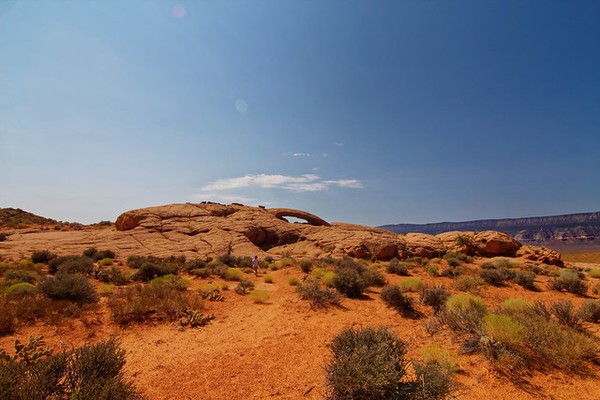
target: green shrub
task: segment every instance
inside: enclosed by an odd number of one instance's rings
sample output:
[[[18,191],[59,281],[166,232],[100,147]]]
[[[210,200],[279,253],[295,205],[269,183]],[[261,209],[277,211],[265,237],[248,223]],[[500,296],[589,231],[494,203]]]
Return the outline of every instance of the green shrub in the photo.
[[[335,273],[332,271],[328,271],[324,273],[321,278],[321,282],[327,287],[334,287],[333,282],[335,277]]]
[[[99,266],[112,266],[114,262],[115,261],[111,258],[103,258],[97,262]]]
[[[294,276],[290,276],[288,279],[288,284],[291,286],[296,286],[300,284],[300,279],[298,277]]]
[[[313,278],[308,278],[306,281],[296,287],[296,290],[302,300],[307,300],[311,303],[311,308],[326,308],[330,306],[339,306],[341,301],[341,296],[336,291],[326,288],[322,288],[319,279]]]
[[[241,295],[245,295],[246,294],[255,287],[254,282],[247,280],[243,279],[239,281],[239,282],[234,290],[235,290],[235,292]]]
[[[36,287],[30,283],[26,282],[22,282],[11,285],[3,290],[5,294],[10,297],[14,297],[32,295],[38,292],[37,291]]]
[[[531,310],[532,303],[526,301],[522,299],[514,298],[509,298],[502,302],[500,306],[501,311],[511,315],[516,314],[520,314],[525,313]]]
[[[600,322],[600,300],[594,300],[590,299],[583,303],[580,307],[577,312],[577,317],[581,320],[587,322],[591,322],[596,323]]]
[[[364,278],[369,286],[374,286],[381,287],[386,284],[386,280],[384,275],[373,266],[368,266],[370,267],[365,267],[363,274]]]
[[[420,295],[420,299],[423,304],[433,307],[434,314],[438,314],[442,309],[450,295],[450,293],[446,290],[444,286],[427,287],[425,285],[421,290]]]
[[[104,296],[110,295],[114,292],[116,287],[114,284],[110,283],[103,283],[98,286],[98,287],[97,291],[99,295]]]
[[[408,268],[408,264],[404,263],[400,263],[397,259],[393,258],[394,259],[390,260],[386,268],[386,271],[391,274],[399,275],[404,276],[408,276],[409,274]]]
[[[175,264],[167,264],[157,260],[148,258],[142,262],[137,271],[131,278],[136,281],[146,282],[155,278],[162,276],[169,275],[173,275],[177,274],[178,268]]]
[[[48,269],[51,274],[62,273],[72,274],[77,273],[88,275],[92,273],[94,268],[93,261],[91,258],[84,256],[60,256],[50,260],[48,264]]]
[[[483,319],[483,330],[485,334],[496,342],[499,342],[512,347],[524,345],[523,344],[526,332],[524,326],[519,321],[508,315],[496,314],[486,314]]]
[[[387,285],[383,287],[380,295],[385,304],[389,307],[394,309],[403,315],[414,313],[415,311],[412,298],[409,297],[404,294],[402,289],[397,285]]]
[[[452,390],[452,375],[456,370],[456,363],[453,357],[444,349],[437,345],[433,344],[424,346],[420,351],[420,358],[413,363],[416,376],[416,380],[415,395],[411,398],[425,400],[444,399],[448,397]]]
[[[123,270],[116,266],[109,267],[100,267],[95,270],[94,273],[95,278],[102,282],[107,283],[113,283],[116,285],[120,286],[128,284],[130,280],[125,274]]]
[[[91,248],[85,251],[84,251],[83,255],[93,259],[95,262],[105,259],[111,259],[111,260],[116,258],[116,253],[113,251],[109,250],[105,250],[99,251],[95,248]]]
[[[511,280],[515,277],[515,273],[511,270],[499,268],[490,268],[486,269],[482,269],[480,273],[480,277],[487,283],[491,285],[497,286],[501,286],[507,281]]]
[[[10,284],[14,284],[23,282],[33,284],[39,281],[42,277],[36,272],[31,270],[21,269],[13,269],[7,270],[4,274],[4,279],[6,283]]]
[[[584,295],[587,291],[587,286],[582,280],[577,271],[573,270],[564,270],[560,272],[559,277],[554,279],[550,281],[550,288],[554,290],[561,291],[565,290],[565,291],[580,295]]]
[[[239,281],[243,279],[244,275],[242,271],[236,268],[230,267],[226,269],[225,278],[225,279],[229,281]]]
[[[249,296],[251,300],[255,303],[266,303],[269,299],[269,294],[266,290],[262,290],[254,289],[249,292]]]
[[[146,284],[151,285],[160,285],[167,286],[175,290],[181,291],[185,291],[190,286],[191,282],[176,275],[165,275],[163,276],[157,277],[147,282]]]
[[[447,260],[450,259],[454,259],[458,260],[462,262],[469,263],[473,262],[473,257],[471,257],[464,253],[460,252],[448,252],[442,257]]]
[[[148,258],[143,256],[137,255],[132,255],[127,258],[126,263],[129,268],[138,269],[142,266],[142,264],[148,261],[151,261],[160,262],[160,260],[156,258],[152,258],[152,257]]]
[[[374,328],[368,327],[360,330],[352,328],[346,329],[333,338],[330,348],[332,353],[332,359],[326,367],[326,385],[328,389],[327,398],[333,400],[351,399],[372,400],[404,398],[412,388],[409,383],[403,383],[406,373],[408,363],[405,359],[407,345],[388,327]]]
[[[461,275],[454,279],[452,286],[458,290],[467,292],[476,293],[479,289],[480,286],[486,284],[479,276],[469,275]]]
[[[532,290],[536,289],[534,284],[535,278],[535,273],[530,271],[517,271],[513,279],[513,282],[527,289]]]
[[[266,274],[263,279],[264,282],[267,283],[273,283],[273,279],[272,275],[268,274]]]
[[[339,292],[349,297],[354,298],[359,297],[367,288],[370,285],[364,275],[364,267],[348,267],[344,266],[336,269],[332,284]]]
[[[86,277],[80,274],[75,274],[61,273],[53,277],[46,278],[42,280],[39,286],[40,291],[49,298],[55,300],[66,300],[80,304],[87,303],[94,303],[98,301],[97,293]]]
[[[402,280],[398,284],[398,285],[403,291],[408,292],[416,292],[422,289],[424,285],[422,279],[418,277],[413,277]]]
[[[217,259],[219,262],[228,266],[233,267],[236,265],[237,261],[236,257],[232,256],[234,255],[227,254],[223,254],[225,255],[218,256]]]
[[[437,277],[440,275],[439,268],[439,266],[434,264],[428,264],[426,268],[426,273],[430,275],[430,276]]]
[[[593,278],[600,278],[600,269],[592,269],[588,271],[588,277]]]
[[[32,262],[35,264],[40,263],[44,264],[48,264],[50,260],[57,257],[56,255],[47,250],[41,250],[37,251],[33,251],[31,257]]]
[[[486,312],[486,307],[482,299],[473,295],[465,293],[461,293],[450,296],[448,299],[442,313],[442,318],[451,329],[461,332],[476,333],[480,331],[481,322]]]

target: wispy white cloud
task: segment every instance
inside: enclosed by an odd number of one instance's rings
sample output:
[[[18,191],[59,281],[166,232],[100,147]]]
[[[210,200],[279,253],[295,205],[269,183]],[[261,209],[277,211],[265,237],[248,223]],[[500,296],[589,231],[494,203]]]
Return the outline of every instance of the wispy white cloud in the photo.
[[[239,195],[235,193],[241,189],[278,189],[296,192],[314,192],[323,191],[333,187],[356,189],[363,188],[363,184],[360,180],[354,179],[326,180],[321,179],[318,175],[312,174],[305,174],[298,176],[291,176],[275,174],[258,174],[217,180],[206,185],[201,188],[199,193],[192,196],[195,199],[209,199],[250,203],[257,201],[244,195]]]
[[[312,155],[309,153],[292,153],[292,156],[297,157],[309,157]]]

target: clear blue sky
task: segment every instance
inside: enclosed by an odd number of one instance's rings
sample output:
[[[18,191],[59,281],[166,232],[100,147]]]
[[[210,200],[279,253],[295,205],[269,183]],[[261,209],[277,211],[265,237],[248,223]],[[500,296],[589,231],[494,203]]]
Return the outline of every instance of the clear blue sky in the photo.
[[[374,225],[405,222],[418,223],[600,211],[600,1],[533,0],[289,1],[284,0],[208,1],[122,1],[0,0],[0,207],[18,207],[51,218],[88,223],[112,219],[128,209],[179,202],[208,200],[304,209],[328,220]]]

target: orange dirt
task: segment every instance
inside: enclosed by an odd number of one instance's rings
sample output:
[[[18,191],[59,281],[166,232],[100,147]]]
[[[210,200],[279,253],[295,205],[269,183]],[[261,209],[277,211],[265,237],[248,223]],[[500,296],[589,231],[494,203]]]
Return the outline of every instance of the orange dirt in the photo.
[[[262,278],[252,278],[259,288],[269,291],[271,299],[265,304],[256,304],[247,296],[237,295],[233,290],[225,291],[225,302],[206,302],[206,313],[214,313],[217,318],[203,328],[179,330],[175,323],[119,328],[112,323],[103,299],[98,310],[58,327],[41,325],[20,329],[16,335],[0,338],[0,348],[10,350],[15,338],[25,339],[31,335],[44,335],[47,343],[61,349],[118,336],[126,353],[126,373],[146,399],[322,399],[325,393],[324,368],[330,356],[327,346],[332,337],[348,326],[371,326],[388,325],[410,344],[409,358],[414,357],[425,343],[438,343],[458,355],[461,340],[446,328],[431,337],[424,329],[424,321],[432,314],[429,307],[417,306],[425,316],[421,319],[406,319],[384,305],[379,296],[380,289],[375,289],[359,300],[344,299],[342,309],[311,310],[308,303],[300,300],[288,282],[290,276],[303,276],[298,267],[268,272],[275,279],[273,284],[262,283]],[[459,372],[455,377],[456,389],[454,396],[463,399],[572,399],[575,393],[578,399],[600,399],[600,366],[590,366],[587,376],[573,375],[558,371],[548,373],[532,372],[524,384],[517,385],[493,370],[487,360],[480,354],[458,356]],[[501,288],[485,287],[481,295],[491,307],[509,297],[550,301],[569,298],[577,306],[586,300],[573,295],[545,290],[547,278],[538,276],[536,285],[545,291],[531,292],[514,285]],[[422,273],[424,280],[449,287],[451,281],[446,278],[432,278]],[[599,326],[587,325],[594,336],[600,337]],[[388,280],[394,283],[405,278],[387,275]],[[207,280],[194,280],[194,288]]]

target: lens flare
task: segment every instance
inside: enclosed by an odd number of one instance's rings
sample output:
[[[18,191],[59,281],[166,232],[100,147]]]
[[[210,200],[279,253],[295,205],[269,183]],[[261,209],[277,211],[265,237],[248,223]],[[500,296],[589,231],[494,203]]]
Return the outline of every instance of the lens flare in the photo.
[[[172,14],[175,18],[180,19],[184,18],[186,14],[186,10],[184,6],[182,4],[178,3],[177,3],[173,6],[172,10]]]

